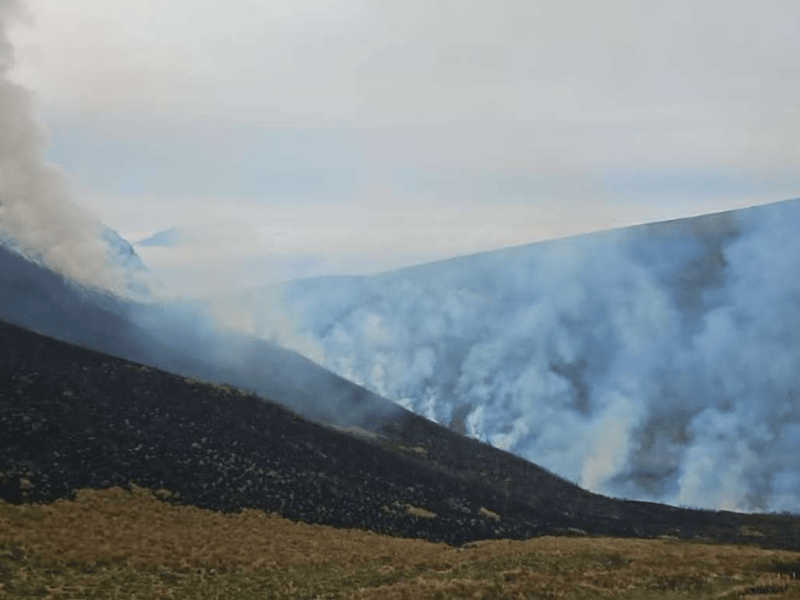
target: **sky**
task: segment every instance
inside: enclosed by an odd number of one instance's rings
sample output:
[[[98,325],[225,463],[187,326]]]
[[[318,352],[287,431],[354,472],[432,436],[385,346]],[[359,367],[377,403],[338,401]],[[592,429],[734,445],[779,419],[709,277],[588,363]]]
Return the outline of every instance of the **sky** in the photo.
[[[133,243],[173,226],[183,229],[176,246],[137,246],[137,250],[175,295],[202,295],[289,278],[332,273],[369,273],[429,260],[601,229],[800,197],[800,5],[793,0],[676,0],[672,2],[517,0],[486,1],[228,0],[224,3],[207,0],[27,0],[27,14],[9,29],[17,60],[10,77],[35,92],[37,111],[50,138],[46,157],[66,172],[76,202]]]

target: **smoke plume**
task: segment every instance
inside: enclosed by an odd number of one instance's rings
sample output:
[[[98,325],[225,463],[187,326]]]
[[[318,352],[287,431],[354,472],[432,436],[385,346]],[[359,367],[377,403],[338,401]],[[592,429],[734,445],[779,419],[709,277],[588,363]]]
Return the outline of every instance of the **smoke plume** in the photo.
[[[295,324],[292,334],[271,327],[270,305],[259,306],[250,292],[246,306],[252,313],[254,332],[304,352],[330,369],[396,401],[422,415],[534,461],[593,490],[614,495],[711,508],[796,511],[800,509],[800,377],[800,200],[739,211],[614,231],[465,257],[365,278],[332,278],[297,282],[284,287],[284,311]]]
[[[366,278],[332,278],[291,283],[280,290],[282,301],[275,301],[275,289],[215,303],[257,335],[298,350],[337,373],[440,423],[518,454],[597,492],[704,507],[746,510],[800,510],[800,200],[707,217],[615,231],[465,257]],[[32,115],[32,95],[8,79],[14,58],[6,27],[23,10],[18,0],[0,0],[0,241],[76,283],[120,292],[130,290],[130,256],[108,238],[108,232],[72,203],[64,176],[42,159],[46,138]],[[219,367],[208,376],[242,383],[313,411],[320,396],[343,396],[322,415],[327,419],[349,406],[345,387],[330,376],[304,377],[313,369],[298,357],[217,331],[179,308],[147,306],[131,318],[169,349],[158,363],[181,372],[195,372],[191,357],[201,352]]]
[[[23,5],[16,0],[0,0],[0,242],[16,250],[79,284],[94,286],[121,293],[127,289],[127,274],[110,255],[113,251],[104,237],[105,233],[98,224],[73,203],[64,175],[42,158],[47,138],[32,114],[33,99],[29,91],[9,80],[9,73],[14,64],[13,50],[7,34],[7,25],[23,13]]]

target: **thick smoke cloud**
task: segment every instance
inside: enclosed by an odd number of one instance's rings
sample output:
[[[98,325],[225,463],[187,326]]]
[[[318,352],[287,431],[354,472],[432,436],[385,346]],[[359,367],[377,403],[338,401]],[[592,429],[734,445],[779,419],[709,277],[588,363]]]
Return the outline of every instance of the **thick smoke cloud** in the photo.
[[[616,231],[462,258],[367,278],[333,278],[288,284],[276,299],[275,290],[217,302],[216,308],[258,335],[302,352],[330,369],[432,419],[530,459],[593,490],[623,496],[699,506],[748,510],[800,510],[800,271],[800,200],[699,219]],[[6,33],[7,22],[22,11],[19,1],[0,0],[0,241],[77,283],[130,292],[133,254],[73,204],[63,175],[43,161],[44,134],[32,116],[30,94],[7,78],[14,58]],[[220,334],[211,323],[181,307],[143,306],[136,310],[124,309],[141,330],[164,342],[163,355],[150,357],[154,363],[176,370],[239,383],[321,414],[315,403],[338,383],[321,373],[310,379],[311,366],[296,357],[230,334]],[[342,385],[340,403],[326,408],[325,419],[354,407]]]
[[[143,277],[143,269],[131,271],[118,257],[119,251],[108,238],[108,233],[72,202],[65,178],[55,167],[46,163],[43,158],[46,139],[42,129],[33,117],[31,93],[10,81],[8,75],[14,63],[13,50],[7,35],[7,23],[23,14],[23,5],[15,0],[0,0],[0,242],[80,284],[104,288],[119,293],[129,293],[134,289],[143,290],[144,280],[131,285],[131,276]]]
[[[483,254],[365,278],[335,278],[296,282],[283,288],[285,313],[294,323],[293,330],[270,328],[274,304],[259,306],[252,292],[238,307],[251,312],[251,331],[302,351],[325,366],[432,419],[530,459],[595,491],[693,506],[746,510],[800,510],[800,303],[800,201],[792,201],[743,211],[609,232]]]

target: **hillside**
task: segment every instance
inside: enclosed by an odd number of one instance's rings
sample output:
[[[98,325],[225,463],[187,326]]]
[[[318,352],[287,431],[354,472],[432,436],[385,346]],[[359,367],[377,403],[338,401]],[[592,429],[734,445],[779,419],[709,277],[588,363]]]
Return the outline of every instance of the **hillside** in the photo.
[[[684,505],[752,511],[797,511],[800,507],[800,355],[796,341],[800,318],[798,275],[800,270],[800,200],[625,228],[465,256],[366,277],[324,277],[239,293],[217,300],[217,313],[252,333],[302,352],[323,366],[420,415],[525,458],[591,490],[611,495]]]
[[[6,502],[50,501],[71,496],[77,489],[135,485],[154,490],[168,490],[169,501],[224,511],[252,508],[271,511],[292,519],[457,544],[488,538],[524,538],[547,534],[566,534],[654,537],[663,535],[797,550],[800,518],[688,510],[647,503],[616,500],[588,493],[526,461],[405,412],[372,432],[360,429],[346,431],[310,422],[278,405],[227,387],[208,385],[43,337],[4,323],[0,327],[0,428],[3,432],[0,457],[0,493]]]
[[[344,424],[366,424],[402,410],[393,403],[322,368],[299,354],[254,337],[220,330],[197,312],[167,305],[137,302],[110,294],[102,290],[81,287],[0,244],[0,320],[61,340],[189,377],[196,377],[208,381],[228,382],[265,396],[276,397],[294,410],[319,420]]]
[[[74,500],[45,505],[11,505],[0,502],[0,598],[165,598],[307,599],[402,600],[557,598],[615,597],[656,599],[681,597],[706,598],[800,597],[800,553],[662,540],[637,540],[605,538],[541,537],[523,541],[486,541],[458,547],[300,523],[252,510],[226,515],[192,507],[166,504],[145,490],[134,488],[128,493],[118,489],[99,491],[82,490]]]

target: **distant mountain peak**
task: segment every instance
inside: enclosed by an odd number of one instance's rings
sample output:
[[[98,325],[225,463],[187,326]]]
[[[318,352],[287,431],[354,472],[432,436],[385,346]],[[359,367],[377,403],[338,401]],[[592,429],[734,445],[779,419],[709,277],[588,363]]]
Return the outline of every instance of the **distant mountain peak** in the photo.
[[[190,237],[186,230],[176,226],[159,231],[135,243],[135,245],[143,247],[175,247],[180,246],[187,242]]]

